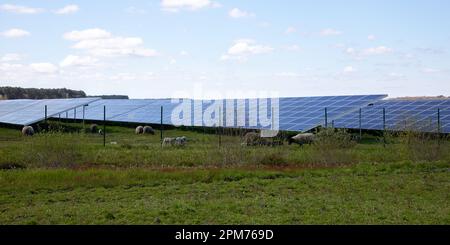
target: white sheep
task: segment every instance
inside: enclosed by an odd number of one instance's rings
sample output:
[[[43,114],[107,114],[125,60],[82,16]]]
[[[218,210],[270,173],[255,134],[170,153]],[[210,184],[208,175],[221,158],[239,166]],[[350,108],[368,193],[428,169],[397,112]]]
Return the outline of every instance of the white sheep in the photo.
[[[143,133],[146,134],[150,134],[154,135],[155,133],[154,129],[150,126],[144,126],[143,129]]]
[[[24,126],[22,130],[22,135],[25,136],[32,136],[34,135],[34,131],[33,127],[29,126]]]
[[[186,145],[187,141],[187,138],[184,136],[180,136],[182,137],[171,138],[167,137],[163,139],[162,146],[182,146]]]
[[[135,133],[138,134],[143,134],[144,130],[144,127],[140,126],[138,126],[137,128],[136,126]]]
[[[316,137],[313,133],[301,133],[289,138],[288,142],[289,144],[296,143],[300,145],[309,144],[313,143]]]

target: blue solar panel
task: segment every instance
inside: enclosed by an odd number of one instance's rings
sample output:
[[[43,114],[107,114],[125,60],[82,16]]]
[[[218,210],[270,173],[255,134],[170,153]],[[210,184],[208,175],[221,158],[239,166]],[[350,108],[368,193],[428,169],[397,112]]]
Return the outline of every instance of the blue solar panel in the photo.
[[[207,100],[175,99],[117,100],[102,100],[91,103],[85,109],[84,118],[90,120],[103,120],[103,106],[106,106],[106,119],[110,121],[144,123],[155,124],[160,122],[160,107],[164,107],[163,124],[194,126],[218,126],[238,128],[271,129],[277,129],[295,131],[306,131],[325,124],[325,108],[327,108],[328,123],[342,115],[350,112],[386,97],[386,95],[356,95],[354,96],[329,96],[317,97],[281,98],[269,99],[265,98],[255,99],[234,99],[205,101]],[[61,116],[63,117],[83,119],[82,107],[75,112],[73,111]],[[272,120],[272,110],[276,114]]]
[[[438,108],[440,112],[440,128],[441,132],[450,133],[450,99],[436,99],[432,100],[426,99],[420,100],[383,100],[375,103],[371,106],[361,108],[361,128],[372,130],[383,130],[384,125],[388,130],[413,130],[429,132],[436,132],[439,130],[438,119]],[[348,128],[359,129],[359,110],[343,116],[335,121],[335,127],[342,128]],[[383,107],[385,110],[385,126],[383,123]]]
[[[29,125],[41,121],[45,119],[45,106],[47,106],[47,117],[52,117],[62,112],[70,110],[77,107],[81,107],[94,101],[99,100],[99,98],[74,98],[72,99],[55,99],[33,100],[0,100],[0,122],[3,123],[19,125]]]

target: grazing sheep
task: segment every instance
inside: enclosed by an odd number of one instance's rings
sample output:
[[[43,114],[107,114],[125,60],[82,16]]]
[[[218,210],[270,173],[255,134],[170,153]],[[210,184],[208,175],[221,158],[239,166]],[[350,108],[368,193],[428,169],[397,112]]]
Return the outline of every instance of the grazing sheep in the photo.
[[[146,134],[150,134],[154,135],[155,133],[154,129],[150,126],[144,126],[143,129],[143,133]]]
[[[182,137],[176,137],[175,140],[175,145],[179,146],[183,146],[186,145],[187,141],[187,138],[184,136],[180,136]]]
[[[32,136],[34,135],[34,131],[33,127],[29,126],[24,126],[22,130],[22,135],[25,136]]]
[[[290,138],[289,139],[288,141],[289,145],[293,143],[296,143],[300,145],[309,144],[313,143],[315,139],[316,138],[314,134],[310,133],[300,133],[302,134],[298,134]]]
[[[165,146],[170,146],[175,144],[175,138],[171,138],[167,137],[163,139],[162,145]]]
[[[91,124],[89,128],[91,134],[92,133],[97,133],[98,131],[98,125],[96,124]]]
[[[264,144],[265,140],[265,139],[262,138],[259,133],[253,132],[249,132],[244,135],[244,141],[242,144],[242,145],[247,146],[253,146],[260,145]]]
[[[187,138],[184,136],[180,137],[172,138],[167,137],[163,139],[163,143],[161,144],[164,146],[182,146],[186,145],[187,141]]]
[[[144,127],[140,126],[138,126],[137,128],[136,126],[135,133],[138,134],[143,134],[144,132]]]

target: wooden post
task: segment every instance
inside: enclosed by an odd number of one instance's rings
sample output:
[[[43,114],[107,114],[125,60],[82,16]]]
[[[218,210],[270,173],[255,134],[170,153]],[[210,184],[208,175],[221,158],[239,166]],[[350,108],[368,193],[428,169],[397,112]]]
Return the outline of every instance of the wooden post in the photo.
[[[328,120],[327,109],[325,106],[325,113],[324,111],[325,115],[325,128],[328,128]]]

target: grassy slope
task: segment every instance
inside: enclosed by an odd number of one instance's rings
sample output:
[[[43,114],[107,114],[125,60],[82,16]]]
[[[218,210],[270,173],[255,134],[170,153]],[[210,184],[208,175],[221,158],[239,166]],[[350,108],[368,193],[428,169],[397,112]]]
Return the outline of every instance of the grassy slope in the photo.
[[[435,164],[391,164],[373,165],[363,164],[351,167],[327,169],[278,171],[274,170],[179,170],[170,172],[132,169],[120,171],[98,169],[81,171],[67,170],[17,170],[0,172],[0,223],[5,224],[151,224],[159,223],[172,224],[353,224],[450,224],[450,164],[446,163]]]

